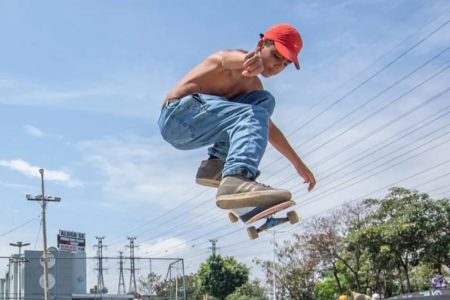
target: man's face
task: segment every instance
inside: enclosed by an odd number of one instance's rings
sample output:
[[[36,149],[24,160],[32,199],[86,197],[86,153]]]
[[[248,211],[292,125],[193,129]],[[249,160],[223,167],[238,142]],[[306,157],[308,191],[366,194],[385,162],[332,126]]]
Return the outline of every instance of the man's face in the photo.
[[[269,46],[265,45],[261,50],[261,56],[264,67],[264,71],[260,74],[265,77],[268,77],[276,75],[285,69],[291,62],[282,56],[276,49],[274,45]]]

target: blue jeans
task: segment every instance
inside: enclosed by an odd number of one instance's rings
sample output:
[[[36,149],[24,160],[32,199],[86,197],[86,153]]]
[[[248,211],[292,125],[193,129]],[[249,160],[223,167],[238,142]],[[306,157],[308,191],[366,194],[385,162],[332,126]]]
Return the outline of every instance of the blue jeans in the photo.
[[[224,170],[222,176],[239,175],[253,180],[260,174],[258,167],[267,146],[269,127],[269,119],[273,112],[275,104],[275,98],[267,91],[254,91],[239,96],[230,100],[226,98],[207,94],[193,94],[171,102],[163,108],[158,122],[163,138],[176,148],[184,150],[194,149],[211,145],[207,152],[225,161]]]

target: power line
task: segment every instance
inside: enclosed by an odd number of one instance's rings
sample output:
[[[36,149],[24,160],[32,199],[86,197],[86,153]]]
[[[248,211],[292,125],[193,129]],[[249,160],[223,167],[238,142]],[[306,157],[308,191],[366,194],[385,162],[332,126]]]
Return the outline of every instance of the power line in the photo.
[[[422,42],[426,39],[441,29],[446,25],[447,25],[448,21],[447,22],[441,25],[442,26],[438,28],[423,39],[422,38]],[[414,47],[410,47],[405,53],[404,51],[405,55]],[[418,42],[420,43],[416,43],[415,46],[416,46],[421,43],[421,41]],[[160,219],[164,216],[162,215],[158,218]],[[391,62],[392,63],[396,62],[395,61],[395,60]],[[399,59],[402,57],[396,57]],[[388,66],[388,65],[384,67],[387,68]],[[166,223],[162,223],[160,224],[164,224]],[[373,75],[372,79],[374,77]],[[371,79],[370,77],[369,80]],[[383,68],[382,70],[384,70]],[[184,201],[183,203],[185,203]]]
[[[382,67],[377,71],[373,74],[357,85],[348,92],[336,100],[330,105],[320,112],[311,118],[306,121],[301,125],[291,132],[291,135],[295,133],[328,111],[347,97],[360,88],[366,84],[371,80],[383,72],[395,63],[405,56],[415,48],[431,37],[445,27],[449,22],[448,20],[442,24],[435,29],[410,47],[394,59]],[[274,163],[281,158],[273,161],[272,163]]]
[[[339,191],[343,190],[347,188],[370,178],[396,166],[412,158],[420,155],[425,153],[435,147],[429,147],[429,148],[416,154],[411,157],[406,158],[398,162],[393,165],[386,167],[372,174],[367,175],[366,177],[358,178],[362,175],[358,175],[339,183],[332,187],[324,191],[320,194],[314,196],[307,200],[298,202],[304,205],[311,203],[312,200],[318,197],[323,194],[328,195],[332,192],[335,193]],[[377,169],[377,168],[381,167],[385,165],[385,162],[371,169],[363,174],[366,174]],[[357,181],[347,185],[342,187],[342,184],[348,183],[356,179]],[[449,142],[450,139],[448,139],[438,145],[439,146]],[[389,162],[393,160],[387,161]]]
[[[213,217],[212,218],[208,218],[205,223],[207,223],[212,219],[216,218],[217,217],[213,215]],[[445,113],[440,116],[439,116],[436,118],[435,119],[441,118],[447,114],[449,112]],[[340,168],[341,166],[341,170],[352,164],[350,164],[346,166],[343,166],[341,163]],[[185,231],[191,231],[190,229],[186,229]],[[429,118],[425,118],[424,120],[429,120]],[[381,148],[385,146],[381,145],[380,145]],[[417,131],[417,128],[414,130]],[[417,125],[421,125],[420,123]],[[389,153],[391,154],[394,152]],[[434,119],[430,120],[433,121],[433,120]],[[411,133],[410,131],[409,135]],[[428,123],[430,123],[429,121]]]
[[[407,116],[411,115],[413,113],[424,106],[429,104],[434,101],[438,99],[449,91],[449,87],[431,97],[409,110],[398,116],[394,119],[385,123],[371,131],[367,134],[355,140],[351,144],[351,146],[347,146],[346,151],[350,149],[363,141],[368,138],[374,136],[383,130],[390,126],[398,122]],[[334,139],[338,136],[341,136],[356,126],[355,124],[348,128],[342,131],[337,135],[331,138]],[[304,155],[309,155],[321,147],[317,147],[312,151],[308,152]],[[344,153],[343,152],[342,148],[339,153],[335,153],[336,155]],[[291,179],[286,181],[287,182],[291,180],[297,176],[292,176]],[[337,156],[327,156],[331,159]],[[328,140],[321,145],[323,145],[331,140]],[[364,121],[360,121],[359,124],[360,124]],[[404,93],[400,98],[405,95]],[[399,98],[393,99],[395,100]]]
[[[393,60],[384,66],[380,69],[374,74],[358,85],[354,88],[348,93],[343,97],[345,97],[352,93],[359,88],[379,74],[388,68],[397,61],[403,57],[415,48],[421,44],[439,31],[447,25],[448,21],[446,21],[424,37],[413,45],[403,52]],[[157,220],[159,220],[166,215],[160,215],[158,218],[153,220],[149,223],[140,226],[137,228],[143,227],[147,225],[152,224]],[[344,98],[341,98],[332,105],[325,109],[321,114],[328,110],[333,106],[342,100]],[[305,125],[313,120],[319,116],[317,116],[310,120],[303,125]],[[185,201],[178,207],[182,207],[182,205],[190,201]],[[295,130],[298,130],[302,127],[300,127]],[[192,200],[193,198],[189,199]]]
[[[40,218],[40,216],[36,217],[35,217],[27,221],[26,222],[19,225],[5,232],[0,234],[0,237],[2,237],[14,232],[23,227]]]
[[[348,128],[343,130],[329,139],[314,148],[303,155],[304,158],[313,153],[340,137],[349,132],[353,129],[365,122],[372,117],[378,113],[382,111],[394,103],[408,95],[420,87],[424,85],[443,73],[450,67],[446,66],[439,71],[435,73],[420,83],[416,85],[411,89],[399,96],[395,98],[370,114],[358,122],[352,125]],[[398,122],[405,117],[423,106],[428,104],[433,101],[439,98],[442,95],[438,94],[434,97],[433,97],[405,113],[395,119],[391,122],[386,123],[385,126],[379,127],[362,137],[352,142],[353,147],[367,138],[371,137],[378,132]],[[341,154],[345,151],[339,150],[328,156],[328,158],[335,158],[337,154]],[[318,163],[312,165],[312,168],[320,164]],[[346,151],[352,148],[352,145],[345,150]],[[272,176],[281,172],[280,170],[275,173]],[[449,90],[444,90],[443,92],[444,94]]]
[[[198,239],[204,236],[206,236],[210,233],[207,233],[193,239],[194,240]],[[219,230],[215,229],[210,232],[215,232]],[[322,198],[318,196],[321,196],[319,195],[315,195],[317,196],[312,198],[318,198],[316,197]],[[236,232],[240,229],[230,232],[232,233]],[[430,149],[425,150],[427,151]],[[424,152],[423,150],[422,154]],[[373,175],[374,174],[370,175],[373,176]],[[226,233],[225,235],[227,235]]]
[[[317,214],[302,219],[303,221],[317,216],[326,212],[334,210],[346,204],[356,202],[366,198],[374,194],[379,192],[384,191],[393,186],[395,186],[401,183],[409,180],[418,176],[436,169],[437,168],[445,165],[450,163],[450,160],[448,160],[443,162],[436,164],[428,168],[421,170],[418,172],[403,178],[395,182],[389,184],[377,189],[358,197],[343,204],[340,204],[325,210]],[[293,225],[289,231],[286,231],[286,233],[290,233],[303,225],[304,222],[302,222],[297,225]],[[448,173],[434,178],[432,179],[435,180],[448,176]],[[243,228],[238,228],[237,230],[231,231],[228,235],[234,233],[238,231],[243,231]],[[224,249],[230,246],[226,245],[221,248]],[[226,235],[223,235],[218,238],[224,238]],[[204,236],[201,236],[197,238],[198,240]],[[298,207],[304,206],[297,204]],[[254,245],[254,243],[251,244]]]
[[[432,97],[428,99],[423,103],[417,106],[408,112],[410,113],[413,111],[417,110],[417,109],[425,104],[435,100],[447,92],[448,92],[448,89],[447,89],[440,93],[439,93]],[[420,86],[432,78],[433,78],[439,74],[440,74],[449,67],[446,67],[439,72],[434,75],[428,79],[417,85],[411,90],[399,97],[395,99],[394,100],[394,101],[399,99],[399,98],[404,96],[419,86]],[[318,196],[317,194],[316,197]],[[377,129],[376,131],[378,131]]]
[[[409,73],[400,78],[390,85],[379,92],[374,96],[370,98],[355,108],[321,131],[312,138],[302,145],[303,146],[316,138],[328,130],[329,130],[345,119],[370,103],[377,99],[382,95],[394,87],[398,85],[403,81],[410,77],[429,64],[441,56],[448,51],[450,47],[448,47],[419,66]],[[388,103],[381,108],[377,110],[364,119],[364,121],[391,105],[410,93],[416,89],[414,88],[408,92]],[[439,75],[443,72],[447,70],[448,66],[439,72],[422,83],[424,84],[433,79]],[[416,86],[416,88],[420,87],[422,84]],[[318,146],[321,147],[322,145]]]
[[[371,62],[368,66],[363,69],[340,85],[327,95],[318,101],[313,101],[316,103],[308,110],[311,111],[315,107],[319,105],[326,99],[336,94],[336,92],[345,86],[345,85],[353,80],[361,77],[365,71],[369,70],[371,66],[374,66],[391,52],[407,41],[419,35],[419,32],[424,30],[425,27],[434,22],[440,17],[449,11],[450,7],[449,6],[438,15],[431,18],[423,24],[416,30],[397,44]],[[304,124],[287,135],[290,136],[297,132],[297,131],[302,128],[307,124]],[[446,26],[445,22],[441,25]]]
[[[185,201],[184,201],[179,205],[173,209],[168,213],[161,214],[161,215],[156,218],[151,219],[151,220],[140,225],[126,232],[125,233],[124,235],[134,232],[139,229],[150,225],[163,218],[164,217],[168,217],[169,214],[177,209],[185,207],[185,205],[189,203],[193,200],[196,199],[203,194],[207,192],[207,190],[203,190]],[[114,243],[118,243],[116,241],[122,237],[117,237],[113,239]]]
[[[343,162],[347,162],[354,158],[360,156],[355,162],[361,161],[363,159],[370,156],[379,151],[407,137],[412,134],[417,132],[434,123],[440,119],[447,116],[450,112],[450,105],[445,108],[439,112],[425,118],[417,122],[410,127],[402,130],[399,134],[392,136],[374,148],[370,148],[369,151],[364,151],[359,153]],[[334,158],[338,155],[343,153],[353,147],[345,146],[327,156],[327,157],[313,164],[313,168],[314,167],[318,166]],[[341,164],[338,164],[328,169],[341,168]],[[371,134],[367,134],[364,136],[364,140],[372,136]],[[430,118],[434,116],[437,117]]]
[[[401,150],[405,150],[405,146],[406,145],[402,145],[394,151],[392,151],[384,155],[366,163],[358,167],[359,170],[383,159]],[[350,166],[352,166],[357,162],[362,159],[358,159],[346,165],[342,163],[340,168],[333,172],[328,174],[325,176],[321,177],[321,181],[322,181],[342,172],[342,171],[346,169]],[[438,140],[446,135],[450,133],[449,131],[448,131],[438,136],[426,141],[420,145],[406,152],[409,153],[422,147],[427,145],[432,142]],[[420,138],[415,140],[414,143],[416,143],[426,139],[430,137],[429,132]],[[380,149],[375,150],[377,151],[373,151],[365,156],[363,158],[369,157],[376,152],[380,151]],[[440,129],[444,129],[450,126],[450,123],[449,123],[434,132],[438,132]],[[353,171],[347,173],[340,176],[343,177],[351,174]],[[408,144],[406,147],[411,145],[413,144]]]

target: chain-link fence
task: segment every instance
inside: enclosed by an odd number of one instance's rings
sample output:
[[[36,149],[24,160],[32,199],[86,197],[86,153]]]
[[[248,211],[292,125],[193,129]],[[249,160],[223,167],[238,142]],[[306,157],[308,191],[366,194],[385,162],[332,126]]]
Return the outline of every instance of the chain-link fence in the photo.
[[[48,273],[45,277],[44,266],[45,261],[42,257],[42,251],[25,251],[23,255],[14,255],[10,257],[0,257],[0,300],[30,300],[45,299],[44,292],[47,288],[49,292],[49,299],[169,299],[186,299],[186,286],[184,272],[184,260],[180,258],[129,257],[121,254],[115,257],[110,256],[101,258],[97,256],[89,257],[82,253],[75,254],[68,252],[50,251],[47,259]]]

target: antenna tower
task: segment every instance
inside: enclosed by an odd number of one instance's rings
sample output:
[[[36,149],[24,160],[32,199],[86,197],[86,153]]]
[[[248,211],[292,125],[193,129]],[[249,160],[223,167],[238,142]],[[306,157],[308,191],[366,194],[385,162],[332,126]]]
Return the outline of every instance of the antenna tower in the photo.
[[[209,242],[211,242],[211,246],[210,248],[212,252],[212,255],[215,256],[218,248],[217,249],[216,244],[218,240],[216,239],[210,239]]]
[[[126,294],[124,278],[123,267],[123,251],[119,251],[119,268],[120,272],[119,275],[118,294]]]
[[[104,284],[103,271],[106,270],[103,266],[103,248],[107,248],[105,247],[107,246],[103,245],[103,239],[106,237],[101,237],[97,236],[96,239],[98,240],[98,244],[93,247],[97,247],[97,252],[98,266],[97,271],[98,269],[97,288],[98,293],[102,293],[106,292],[106,289]]]
[[[130,273],[129,292],[132,293],[137,293],[136,282],[135,270],[136,271],[135,265],[135,261],[134,250],[136,247],[134,243],[134,242],[136,239],[136,237],[127,237],[127,238],[130,242],[130,244],[126,246],[130,248]]]

